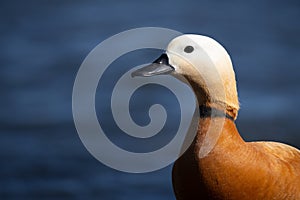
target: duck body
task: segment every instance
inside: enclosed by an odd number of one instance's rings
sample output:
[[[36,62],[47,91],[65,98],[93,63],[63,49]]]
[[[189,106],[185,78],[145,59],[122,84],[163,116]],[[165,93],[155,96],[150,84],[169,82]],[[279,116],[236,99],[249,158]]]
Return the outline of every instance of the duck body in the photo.
[[[199,123],[199,129],[194,141],[188,150],[174,163],[172,176],[174,192],[178,200],[196,199],[223,200],[281,200],[283,199],[296,200],[300,199],[300,151],[290,146],[284,144],[272,142],[245,142],[240,136],[233,121],[226,118],[221,134],[217,143],[209,154],[203,158],[199,158],[199,152],[208,127],[212,118],[200,118]],[[220,118],[215,120],[224,120]]]
[[[194,93],[199,106],[219,111],[214,115],[210,114],[199,116],[199,121],[197,133],[191,145],[174,164],[172,174],[173,186],[176,198],[180,200],[281,200],[300,200],[300,151],[290,146],[274,142],[246,142],[241,138],[234,121],[237,117],[239,106],[235,75],[230,57],[223,46],[210,37],[200,35],[188,34],[173,39],[169,44],[165,54],[157,60],[153,64],[138,70],[131,75],[136,76],[150,76],[169,73],[190,86]]]

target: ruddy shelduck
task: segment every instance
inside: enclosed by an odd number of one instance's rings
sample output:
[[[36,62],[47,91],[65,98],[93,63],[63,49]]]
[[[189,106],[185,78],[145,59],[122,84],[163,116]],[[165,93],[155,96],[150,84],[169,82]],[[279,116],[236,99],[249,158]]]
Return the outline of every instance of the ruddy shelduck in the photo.
[[[235,75],[230,57],[224,48],[212,38],[200,35],[186,34],[173,39],[169,44],[165,53],[152,64],[134,72],[132,76],[150,76],[162,74],[170,74],[189,84],[193,90],[198,101],[200,112],[198,128],[195,138],[190,146],[174,164],[172,174],[173,188],[177,199],[188,200],[206,199],[231,200],[300,200],[300,151],[291,146],[275,142],[245,142],[241,137],[235,125],[235,120],[238,114],[239,106]]]

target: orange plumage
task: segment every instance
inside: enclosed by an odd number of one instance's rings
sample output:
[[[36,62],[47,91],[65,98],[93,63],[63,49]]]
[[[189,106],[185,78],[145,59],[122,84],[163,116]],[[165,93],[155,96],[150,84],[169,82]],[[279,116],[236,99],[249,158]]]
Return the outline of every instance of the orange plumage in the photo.
[[[270,200],[281,199],[300,200],[300,151],[290,146],[284,144],[272,142],[245,142],[240,136],[233,121],[226,119],[225,123],[218,141],[212,151],[205,158],[199,158],[197,153],[201,147],[202,141],[211,120],[210,118],[201,118],[199,121],[199,129],[196,137],[193,143],[183,156],[176,161],[173,168],[173,186],[177,199],[205,199],[238,200]],[[224,120],[220,118],[216,120]]]

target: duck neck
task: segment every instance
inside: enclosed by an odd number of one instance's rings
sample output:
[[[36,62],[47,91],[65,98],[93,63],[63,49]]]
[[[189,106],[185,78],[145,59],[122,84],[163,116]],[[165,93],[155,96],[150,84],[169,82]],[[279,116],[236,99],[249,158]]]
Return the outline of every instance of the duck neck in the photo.
[[[224,90],[223,92],[217,92],[220,90],[216,89],[212,91],[218,94],[213,97],[210,95],[210,91],[207,88],[203,86],[195,80],[189,77],[185,77],[190,86],[193,90],[198,102],[200,108],[202,107],[209,108],[222,111],[228,116],[229,116],[235,120],[237,118],[239,107],[238,99],[237,94],[236,87],[235,87],[231,90],[224,86]],[[224,91],[226,94],[222,95]],[[200,111],[201,113],[201,108]]]
[[[249,162],[245,159],[249,158],[249,152],[248,148],[246,144],[240,136],[236,128],[234,121],[226,118],[225,119],[220,117],[213,118],[205,117],[201,117],[199,121],[199,127],[193,148],[191,149],[194,153],[194,158],[193,162],[196,163],[198,175],[199,179],[200,177],[201,186],[209,195],[211,199],[227,199],[223,197],[218,197],[218,195],[223,194],[228,194],[231,188],[228,189],[227,186],[234,182],[235,178],[234,174],[241,171]],[[209,127],[214,123],[222,123],[224,120],[223,128],[219,134],[214,132],[214,131],[208,134],[219,135],[215,145],[211,149],[209,153],[205,156],[201,156],[203,151],[209,143],[206,139],[211,137],[207,135]],[[241,162],[248,163],[242,165],[241,166]],[[224,186],[226,187],[224,191]]]
[[[211,154],[212,151],[214,153],[219,152],[225,152],[216,150],[221,149],[234,148],[242,145],[245,143],[239,134],[234,121],[232,118],[220,115],[211,116],[201,115],[198,123],[198,127],[197,134],[194,141],[194,150],[198,153],[197,157],[200,159],[206,157]]]
[[[226,112],[228,111],[224,109],[219,109],[215,107],[211,107],[204,105],[200,105],[199,107],[199,111],[200,117],[204,118],[205,117],[224,117],[233,121],[235,120],[233,116],[230,112]]]

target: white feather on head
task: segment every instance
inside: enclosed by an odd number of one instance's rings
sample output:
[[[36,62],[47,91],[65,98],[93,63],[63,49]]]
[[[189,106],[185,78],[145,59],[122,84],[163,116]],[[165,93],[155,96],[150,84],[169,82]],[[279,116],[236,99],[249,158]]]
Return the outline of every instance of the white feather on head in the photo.
[[[230,57],[224,47],[212,38],[206,36],[190,34],[185,34],[174,39],[170,42],[167,48],[166,53],[169,59],[169,64],[176,68],[172,75],[182,80],[182,76],[188,81],[193,88],[199,104],[203,103],[208,105],[212,104],[216,105],[226,106],[226,110],[231,112],[234,118],[236,118],[239,109],[239,105],[237,91],[235,75]],[[192,46],[193,52],[185,51],[186,46]]]

